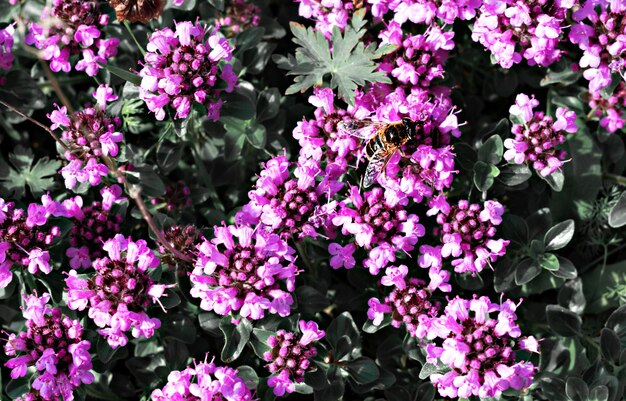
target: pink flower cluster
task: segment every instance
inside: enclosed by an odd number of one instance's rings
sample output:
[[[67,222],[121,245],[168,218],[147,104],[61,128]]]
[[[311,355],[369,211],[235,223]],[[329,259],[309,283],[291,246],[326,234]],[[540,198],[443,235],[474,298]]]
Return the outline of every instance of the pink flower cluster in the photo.
[[[61,233],[59,227],[49,224],[48,219],[52,216],[67,216],[65,208],[45,194],[42,198],[42,204],[31,203],[26,210],[17,208],[13,202],[7,202],[0,197],[0,288],[5,288],[13,279],[12,267],[19,265],[26,267],[31,274],[36,274],[40,272],[47,274],[51,272],[53,267],[50,262],[50,254],[48,249],[53,242]]]
[[[119,130],[121,126],[121,118],[108,115],[106,108],[106,103],[117,99],[109,85],[100,85],[93,94],[96,101],[96,106],[88,105],[82,110],[69,115],[65,106],[53,111],[48,117],[52,123],[51,129],[55,130],[60,127],[63,131],[62,140],[66,143],[68,150],[63,154],[69,162],[61,171],[67,188],[72,189],[76,187],[77,183],[88,183],[93,186],[100,184],[102,177],[108,175],[110,169],[100,161],[100,157],[116,157],[119,151],[118,143],[123,141],[123,135]]]
[[[611,71],[623,73],[624,67],[624,52],[626,48],[626,22],[623,15],[626,10],[626,4],[620,1],[602,0],[586,0],[580,2],[580,7],[572,13],[572,17],[576,24],[572,25],[569,35],[570,41],[582,50],[583,54],[579,61],[579,66],[584,70],[583,75],[589,82],[589,89],[593,94],[601,89],[610,85],[612,80]]]
[[[433,80],[444,75],[444,65],[448,56],[448,52],[454,48],[454,32],[445,32],[436,25],[430,25],[425,34],[411,35],[405,35],[400,24],[393,20],[379,35],[382,44],[392,44],[398,46],[397,50],[385,57],[380,65],[379,70],[383,71],[403,85],[423,87],[430,87]]]
[[[510,114],[523,123],[513,124],[512,131],[515,137],[504,140],[504,145],[507,149],[504,154],[504,158],[517,164],[528,163],[542,176],[548,176],[560,169],[566,156],[565,152],[556,148],[565,141],[564,132],[573,133],[577,132],[576,119],[576,114],[563,106],[556,109],[556,121],[542,112],[533,112],[533,108],[537,107],[539,103],[534,97],[530,98],[524,94],[518,94],[514,105],[510,109]]]
[[[92,366],[89,341],[83,339],[84,334],[82,326],[78,320],[73,320],[63,315],[61,309],[48,306],[50,296],[47,292],[40,297],[33,295],[25,297],[25,303],[26,307],[23,311],[23,315],[26,320],[26,330],[17,334],[10,334],[4,348],[5,354],[10,358],[5,364],[11,371],[11,378],[16,379],[25,376],[30,367],[34,367],[36,374],[35,378],[32,382],[30,392],[22,396],[17,400],[26,401],[44,400],[48,401],[65,400],[70,401],[74,400],[73,390],[83,384],[91,384],[94,380],[94,376],[91,372]]]
[[[10,25],[0,30],[0,69],[5,70],[10,70],[14,61],[14,57],[12,53],[14,42],[13,36],[15,32],[15,29],[13,25]]]
[[[314,88],[313,95],[308,98],[309,103],[316,107],[314,120],[304,120],[298,123],[293,132],[294,139],[298,140],[300,147],[299,155],[302,162],[311,159],[322,165],[331,166],[326,168],[340,175],[346,172],[350,163],[356,160],[356,152],[363,150],[358,138],[337,130],[337,124],[343,120],[349,120],[352,116],[347,111],[335,105],[335,94],[331,88]]]
[[[363,0],[296,0],[299,4],[299,15],[305,18],[311,19],[316,22],[315,28],[323,33],[329,39],[335,26],[341,30],[347,26],[350,18],[355,11],[363,6]]]
[[[227,5],[223,16],[217,20],[216,27],[226,32],[227,36],[232,36],[252,27],[259,26],[261,10],[258,6],[249,0],[230,0]]]
[[[234,368],[217,366],[212,362],[200,362],[181,371],[173,371],[169,373],[167,384],[161,389],[157,389],[152,392],[151,397],[152,401],[159,401],[184,400],[191,401],[212,400],[235,401],[250,401],[254,399],[242,378],[239,377],[237,372]]]
[[[151,204],[160,208],[165,208],[167,212],[174,212],[192,206],[191,189],[182,181],[177,181],[176,183],[167,183],[165,194],[163,194],[162,198],[152,198],[150,202]]]
[[[129,340],[124,332],[131,330],[134,338],[147,338],[152,337],[161,324],[159,319],[151,317],[145,312],[152,302],[161,305],[159,300],[170,285],[156,284],[150,276],[150,271],[159,265],[159,259],[147,246],[144,240],[134,241],[118,233],[114,238],[107,240],[102,248],[109,255],[93,261],[94,274],[85,278],[79,277],[75,270],[71,271],[66,279],[68,298],[67,304],[70,309],[82,311],[88,307],[88,315],[100,329],[98,333],[105,337],[112,348],[126,345]]]
[[[295,278],[298,273],[295,264],[295,251],[279,236],[260,229],[254,229],[246,225],[214,227],[214,237],[211,241],[206,240],[198,246],[198,253],[194,269],[190,277],[192,288],[190,292],[193,297],[201,299],[201,308],[222,315],[226,315],[236,312],[242,317],[257,320],[264,317],[266,311],[285,317],[291,313],[290,307],[293,303],[292,293],[295,288]],[[281,289],[280,282],[285,282],[286,291]]]
[[[501,225],[504,208],[498,201],[485,201],[482,207],[478,204],[471,204],[465,200],[461,200],[455,205],[451,205],[441,195],[431,199],[429,215],[437,215],[437,221],[443,245],[440,250],[442,258],[453,258],[452,263],[457,273],[464,273],[469,272],[473,274],[479,272],[505,254],[509,240],[494,239],[497,230],[495,226]]]
[[[78,195],[74,200],[77,204],[77,208],[73,208],[73,214],[74,224],[71,229],[69,235],[69,243],[70,247],[66,250],[66,254],[70,259],[70,265],[71,269],[88,268],[92,266],[92,260],[96,258],[101,258],[103,255],[101,246],[105,240],[113,237],[120,232],[120,225],[123,220],[123,216],[119,214],[113,214],[110,210],[110,204],[108,208],[100,202],[94,201],[91,205],[83,207],[83,199]]]
[[[626,118],[624,108],[626,105],[626,85],[624,82],[620,82],[617,86],[612,94],[605,99],[599,92],[589,92],[589,106],[594,110],[593,115],[600,119],[600,125],[606,129],[609,132],[613,133],[623,128],[626,123]]]
[[[108,25],[109,15],[101,13],[99,3],[94,0],[54,0],[52,9],[44,9],[41,19],[42,23],[31,23],[28,35],[25,40],[27,44],[33,45],[41,50],[40,57],[50,62],[50,69],[55,72],[63,71],[70,72],[71,68],[70,58],[75,55],[80,54],[80,59],[74,67],[77,71],[83,71],[90,76],[95,76],[102,67],[98,64],[106,64],[108,60],[116,55],[120,40],[116,38],[104,38],[104,27]]]
[[[281,397],[286,393],[293,393],[295,390],[295,384],[304,382],[304,373],[310,368],[311,364],[310,359],[317,355],[317,351],[313,343],[325,337],[325,332],[319,329],[317,323],[311,321],[299,320],[299,333],[283,330],[281,329],[267,339],[267,344],[272,349],[263,355],[265,361],[270,362],[267,366],[272,375],[268,380],[269,387],[273,388],[273,393],[277,396]]]
[[[142,69],[138,72],[142,78],[140,90],[140,96],[146,103],[149,110],[155,113],[156,120],[163,120],[166,115],[166,108],[169,104],[176,112],[173,118],[185,118],[189,115],[193,102],[205,106],[209,119],[217,122],[223,102],[220,98],[220,93],[233,91],[237,78],[230,64],[225,64],[232,59],[232,49],[228,41],[215,30],[211,31],[200,24],[187,21],[176,22],[175,32],[168,28],[155,31],[150,37]],[[205,40],[208,33],[209,37]]]
[[[438,316],[441,307],[438,302],[431,301],[432,293],[438,289],[447,293],[452,289],[448,282],[450,275],[447,271],[441,269],[441,263],[431,268],[429,274],[431,279],[428,285],[422,280],[406,277],[408,273],[408,267],[404,265],[387,267],[386,273],[381,280],[382,285],[394,288],[384,299],[382,304],[378,298],[371,298],[368,302],[369,307],[367,314],[373,325],[379,326],[387,314],[391,316],[391,326],[399,328],[403,323],[410,335],[420,338],[424,338],[428,330],[432,319]]]
[[[425,229],[419,222],[419,216],[406,212],[406,203],[402,203],[388,190],[375,188],[361,195],[357,187],[351,187],[347,199],[339,203],[337,212],[331,220],[334,225],[341,228],[341,234],[353,237],[356,245],[368,251],[368,258],[363,261],[363,266],[367,267],[371,274],[376,274],[390,263],[396,261],[396,252],[409,252],[413,250],[419,238],[425,235]]]
[[[563,51],[558,48],[564,28],[569,25],[566,19],[568,10],[572,7],[573,0],[559,0],[554,2],[546,0],[542,0],[531,2],[520,0],[499,0],[490,2],[483,2],[473,27],[472,34],[472,39],[480,43],[491,52],[496,62],[505,68],[509,68],[514,64],[520,63],[524,57],[530,65],[538,65],[546,67],[559,60]]]
[[[331,214],[334,210],[335,202],[329,201],[343,185],[336,180],[340,174],[332,169],[323,172],[316,161],[309,160],[298,163],[293,173],[289,172],[291,164],[284,155],[275,157],[266,162],[254,189],[249,192],[250,201],[237,216],[238,221],[245,224],[253,225],[262,224],[264,230],[279,234],[282,238],[287,239],[293,236],[298,238],[309,237],[316,238],[319,234],[318,230],[328,232],[329,221]]]
[[[379,19],[387,18],[386,13],[393,12],[392,19],[401,25],[408,21],[417,24],[425,23],[430,24],[435,20],[440,19],[446,24],[452,24],[456,19],[467,20],[474,18],[477,8],[483,3],[479,0],[455,0],[451,1],[447,0],[366,0],[371,6],[371,12],[373,16]]]
[[[538,352],[538,341],[532,337],[521,337],[521,331],[516,322],[517,317],[515,311],[518,305],[509,300],[497,304],[490,301],[487,296],[468,300],[457,297],[448,301],[443,315],[431,321],[427,336],[431,343],[426,346],[427,362],[436,365],[449,368],[448,372],[432,374],[430,378],[441,396],[453,398],[466,398],[477,396],[482,398],[497,397],[507,389],[521,390],[530,387],[536,367],[529,361],[516,361],[516,350],[523,349],[533,352]]]

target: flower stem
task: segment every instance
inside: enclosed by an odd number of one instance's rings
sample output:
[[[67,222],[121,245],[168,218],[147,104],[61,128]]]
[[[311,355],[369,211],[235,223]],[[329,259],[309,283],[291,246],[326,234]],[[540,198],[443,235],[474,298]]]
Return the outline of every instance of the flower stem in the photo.
[[[19,110],[15,107],[1,100],[0,99],[0,104],[6,107],[12,111],[19,115],[48,132],[60,146],[67,151],[71,151],[69,147],[48,127],[31,117]]]
[[[51,86],[61,102],[67,109],[69,113],[73,113],[74,111],[72,104],[64,93],[57,79],[51,71],[48,66],[46,62],[42,60],[39,60],[45,74],[48,79]]]
[[[138,48],[142,55],[143,56],[145,57],[146,52],[145,50],[140,44],[132,31],[130,24],[128,20],[124,20],[123,24],[129,33],[133,40],[136,44]]]

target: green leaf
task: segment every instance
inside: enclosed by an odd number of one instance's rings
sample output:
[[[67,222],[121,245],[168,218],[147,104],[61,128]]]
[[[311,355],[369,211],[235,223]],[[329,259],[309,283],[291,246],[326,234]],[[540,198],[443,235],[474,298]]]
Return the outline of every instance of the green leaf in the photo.
[[[326,338],[329,343],[335,352],[336,355],[342,355],[342,357],[348,354],[356,354],[360,353],[360,345],[361,341],[360,332],[349,312],[343,312],[331,322],[326,331]]]
[[[254,328],[250,339],[250,343],[256,355],[260,358],[264,358],[264,353],[270,351],[271,349],[267,343],[269,336],[275,336],[276,334],[274,331],[266,330],[258,328]]]
[[[483,144],[478,151],[478,159],[483,162],[494,165],[500,162],[503,154],[503,142],[501,137],[497,135],[491,135]]]
[[[548,71],[545,77],[541,80],[540,85],[542,86],[546,86],[554,84],[558,84],[569,85],[574,83],[580,78],[582,74],[577,71],[573,71],[570,66],[568,62],[562,62],[552,66]]]
[[[604,266],[600,264],[584,275],[582,276],[584,292],[588,303],[586,313],[598,313],[614,307],[620,306],[619,293],[617,290],[626,286],[626,260],[615,264]]]
[[[603,385],[598,385],[591,390],[588,397],[588,401],[607,401],[609,397],[609,390],[607,386]]]
[[[343,34],[336,27],[333,31],[330,44],[321,31],[292,22],[290,28],[295,37],[293,41],[299,46],[296,50],[295,57],[291,55],[287,58],[279,56],[274,58],[279,68],[289,70],[288,75],[295,75],[294,83],[287,89],[286,94],[292,94],[305,91],[314,86],[323,86],[325,75],[330,75],[331,79],[329,84],[332,89],[338,88],[338,95],[350,104],[354,104],[355,95],[354,90],[364,86],[368,82],[372,83],[376,82],[391,83],[383,71],[376,71],[377,65],[372,61],[395,49],[388,46],[377,48],[375,42],[366,47],[361,39],[367,31],[363,27],[365,23],[364,16],[365,8],[354,13],[351,25],[346,28]]]
[[[330,305],[330,302],[324,295],[314,288],[309,286],[301,286],[296,289],[296,293],[298,304],[300,308],[303,313],[315,314]]]
[[[565,279],[572,279],[576,278],[578,274],[575,266],[570,260],[566,258],[561,256],[557,256],[559,266],[558,270],[551,272],[554,276]]]
[[[493,185],[495,177],[496,177],[500,174],[500,170],[496,166],[486,163],[482,161],[477,161],[474,167],[474,175],[473,180],[475,185],[481,192],[485,192]]]
[[[431,375],[437,373],[441,372],[446,368],[430,363],[427,363],[423,364],[422,368],[419,374],[419,378],[422,380],[428,379]]]
[[[568,137],[564,146],[571,160],[565,163],[562,169],[565,181],[561,192],[553,193],[550,207],[556,220],[563,220],[570,218],[584,219],[588,217],[589,209],[580,207],[583,203],[590,204],[595,201],[602,186],[602,168],[601,163],[602,153],[592,137],[584,128],[574,135]]]
[[[245,384],[248,389],[252,390],[256,389],[259,379],[257,374],[252,367],[245,365],[237,367],[238,376],[243,380]]]
[[[620,340],[615,331],[609,328],[604,328],[601,330],[600,341],[601,351],[603,356],[606,360],[614,362],[618,360],[621,352],[621,345]]]
[[[196,338],[196,328],[191,318],[185,315],[180,314],[168,315],[163,320],[162,327],[162,333],[165,338],[170,337],[187,344],[191,344],[195,342]]]
[[[157,164],[162,172],[165,174],[168,174],[174,170],[178,165],[182,157],[183,151],[185,147],[183,143],[174,143],[164,140],[158,143],[156,151],[156,158]]]
[[[623,192],[615,205],[611,209],[609,213],[608,220],[609,225],[614,228],[618,228],[626,225],[626,192]]]
[[[40,158],[37,162],[33,164],[35,158],[32,150],[21,146],[17,146],[13,153],[9,154],[9,160],[11,164],[15,169],[11,168],[0,156],[0,193],[6,197],[22,198],[26,192],[26,188],[27,184],[33,196],[37,197],[50,189],[54,186],[54,178],[61,166],[60,162],[56,160],[50,160],[46,157]]]
[[[530,258],[525,258],[516,266],[515,271],[515,283],[518,285],[523,285],[531,281],[541,273],[541,266],[534,261]]]
[[[278,113],[280,109],[280,102],[281,98],[279,90],[276,88],[268,88],[263,90],[259,95],[257,106],[257,112],[258,118],[256,119],[260,122],[274,118]]]
[[[29,391],[30,387],[29,380],[27,377],[21,377],[16,379],[10,380],[7,384],[5,390],[8,396],[13,399],[17,398],[22,395]]]
[[[243,317],[237,325],[231,323],[232,317],[226,316],[220,321],[220,328],[224,335],[225,343],[221,355],[222,361],[229,363],[237,359],[241,354],[245,346],[248,342],[253,328],[251,322]]]
[[[564,248],[571,240],[575,232],[575,222],[571,219],[567,220],[557,224],[548,230],[544,237],[545,250],[548,251],[558,250]]]
[[[551,174],[547,176],[543,176],[539,174],[539,177],[545,181],[556,193],[562,191],[565,181],[565,177],[561,171],[556,171]]]
[[[131,171],[127,171],[127,175],[129,183],[140,186],[144,195],[152,197],[161,197],[166,191],[165,185],[160,177],[156,172],[152,166],[145,165],[143,166],[137,166]]]
[[[246,133],[248,142],[256,149],[263,149],[265,146],[267,138],[267,133],[266,128],[262,125],[258,124],[254,124]]]
[[[373,382],[379,378],[380,374],[378,367],[372,359],[364,357],[360,357],[348,363],[348,371],[350,375],[357,383],[364,384]]]
[[[565,337],[571,337],[579,334],[582,326],[582,320],[576,313],[557,305],[548,305],[546,308],[546,315],[548,323],[553,331],[559,335]]]
[[[219,328],[222,317],[212,312],[207,312],[205,313],[199,313],[198,318],[199,324],[202,329],[214,335],[219,335]]]
[[[514,186],[519,185],[527,181],[532,175],[532,173],[526,164],[510,164],[501,169],[498,179],[500,181],[504,184],[508,186]]]
[[[136,85],[140,85],[142,78],[138,75],[133,73],[128,70],[125,70],[108,63],[107,64],[97,63],[102,67],[109,71],[112,74],[126,81]]]
[[[551,253],[546,253],[540,257],[539,261],[539,265],[544,269],[548,270],[552,272],[555,272],[559,270],[559,261],[556,255],[555,255]]]
[[[581,379],[577,377],[568,377],[566,381],[565,391],[567,396],[573,401],[588,401],[589,390],[587,384]]]

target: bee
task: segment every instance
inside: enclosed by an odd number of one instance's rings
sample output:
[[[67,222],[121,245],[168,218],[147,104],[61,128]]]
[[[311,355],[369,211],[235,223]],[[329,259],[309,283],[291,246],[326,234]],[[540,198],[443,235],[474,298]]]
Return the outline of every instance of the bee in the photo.
[[[109,0],[111,6],[115,11],[117,20],[120,21],[128,20],[130,22],[140,22],[145,23],[152,19],[157,18],[161,15],[165,4],[165,0]]]
[[[366,188],[372,185],[381,173],[384,173],[387,164],[390,158],[398,151],[410,140],[416,137],[417,123],[408,118],[403,118],[401,121],[392,123],[376,122],[364,120],[355,120],[343,121],[338,123],[338,130],[353,136],[368,140],[365,147],[368,163],[364,177],[364,187]]]

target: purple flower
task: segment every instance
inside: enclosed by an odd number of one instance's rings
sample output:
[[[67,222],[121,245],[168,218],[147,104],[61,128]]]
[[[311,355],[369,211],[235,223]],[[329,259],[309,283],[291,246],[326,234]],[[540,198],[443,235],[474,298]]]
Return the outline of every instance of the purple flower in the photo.
[[[73,390],[83,384],[89,384],[93,382],[91,356],[89,352],[90,342],[82,339],[83,335],[83,328],[78,320],[73,320],[63,315],[61,309],[51,307],[47,304],[50,299],[49,294],[45,293],[40,297],[33,295],[25,297],[26,307],[23,314],[26,319],[26,330],[17,334],[10,334],[4,348],[6,355],[14,357],[4,364],[11,370],[12,379],[25,376],[28,367],[33,367],[36,373],[30,392],[21,398],[25,400],[30,399],[29,395],[48,401],[53,401],[61,399],[73,400]]]
[[[273,389],[274,395],[281,397],[286,393],[293,393],[295,390],[295,383],[300,383],[304,381],[304,373],[310,368],[310,359],[314,357],[317,353],[317,349],[313,346],[313,342],[319,340],[325,336],[325,331],[319,330],[316,323],[312,321],[308,322],[300,320],[299,323],[300,333],[292,332],[281,329],[277,331],[275,335],[269,337],[267,343],[271,350],[266,352],[263,357],[265,361],[270,362],[267,367],[272,374],[268,380],[268,385]]]
[[[248,0],[231,0],[223,13],[223,16],[217,20],[216,26],[223,31],[225,31],[227,36],[231,37],[244,30],[259,25],[261,12],[260,8],[252,2]]]
[[[441,210],[437,216],[437,221],[440,226],[440,232],[443,244],[440,255],[445,258],[453,257],[452,264],[458,273],[470,272],[473,274],[481,271],[488,265],[504,255],[508,240],[494,239],[496,232],[496,226],[502,222],[501,217],[504,211],[502,205],[495,201],[486,201],[481,211],[481,206],[477,204],[471,204],[467,201],[462,200],[456,205],[445,207],[446,211]],[[438,210],[440,206],[435,206]]]
[[[438,314],[440,307],[439,303],[430,301],[432,290],[426,287],[426,282],[413,278],[405,280],[403,275],[400,285],[395,285],[391,293],[385,297],[382,303],[376,298],[371,298],[368,302],[369,308],[367,312],[367,316],[375,326],[379,326],[382,322],[386,314],[391,314],[391,326],[398,328],[404,324],[410,335],[420,338],[425,337],[426,333],[430,326],[430,321]]]
[[[66,107],[58,108],[47,116],[52,123],[51,129],[61,128],[63,131],[61,136],[68,148],[64,155],[69,162],[61,171],[67,188],[73,189],[77,182],[83,183],[88,182],[92,185],[98,185],[101,181],[101,177],[108,175],[109,169],[102,163],[98,161],[100,157],[114,157],[118,155],[119,151],[118,143],[123,142],[123,134],[118,131],[121,127],[121,119],[117,117],[111,117],[106,110],[106,102],[117,98],[108,85],[100,85],[93,94],[98,107],[87,107],[68,116]]]
[[[343,267],[347,269],[350,269],[354,267],[356,262],[353,254],[356,249],[356,245],[354,243],[350,243],[343,247],[336,243],[330,243],[328,249],[329,252],[332,256],[330,260],[330,266],[336,269]]]
[[[176,111],[174,118],[186,118],[190,113],[192,103],[198,103],[204,106],[212,121],[217,121],[221,104],[219,97],[222,91],[231,92],[234,88],[237,78],[228,64],[224,64],[232,59],[232,49],[227,40],[216,31],[211,32],[199,23],[194,24],[188,21],[176,22],[175,32],[168,28],[156,31],[151,35],[143,65],[139,73],[142,78],[140,96],[146,103],[150,111],[154,112],[157,120],[163,120],[165,116],[165,108],[169,103]]]
[[[316,161],[312,160],[301,161],[296,166],[294,172],[290,173],[290,164],[285,155],[275,157],[266,162],[260,174],[256,184],[256,188],[249,192],[250,203],[237,215],[237,220],[242,223],[253,224],[261,223],[265,230],[270,230],[285,239],[295,236],[299,238],[310,237],[316,238],[322,230],[327,236],[331,235],[332,229],[331,219],[334,211],[334,203],[330,203],[330,199],[343,185],[337,182],[338,176],[332,170],[324,172]],[[329,200],[324,204],[324,199]]]
[[[201,299],[201,308],[222,315],[226,315],[237,312],[241,315],[253,319],[260,319],[265,315],[265,311],[282,316],[288,316],[293,299],[290,293],[295,289],[295,278],[298,272],[295,263],[295,251],[277,235],[247,226],[214,227],[215,238],[211,241],[205,240],[198,246],[198,253],[194,269],[190,277],[192,285],[191,296]],[[281,288],[281,282],[287,291]]]
[[[106,240],[113,237],[120,232],[120,225],[123,220],[123,216],[118,214],[114,214],[105,208],[100,202],[95,201],[89,206],[82,207],[80,214],[73,216],[74,224],[70,230],[69,239],[69,243],[70,247],[66,250],[66,256],[71,257],[70,266],[75,269],[81,267],[90,267],[93,259],[104,257],[102,250],[102,243]],[[78,197],[82,206],[82,199]],[[121,188],[119,188],[121,194]]]
[[[523,390],[530,386],[536,367],[530,362],[516,362],[515,349],[524,349],[524,345],[528,345],[530,351],[536,343],[535,338],[520,338],[521,332],[515,321],[517,317],[514,312],[518,306],[508,299],[500,305],[492,303],[486,296],[467,300],[456,297],[448,302],[443,315],[432,320],[427,338],[435,341],[426,347],[427,362],[435,364],[441,363],[448,366],[452,369],[445,374],[438,373],[430,375],[430,379],[437,388],[441,396],[468,398],[473,395],[483,398],[500,396],[501,392],[508,389]]]
[[[154,390],[151,394],[151,399],[155,401],[186,400],[198,400],[202,399],[213,400],[238,401],[249,401],[253,400],[252,394],[244,381],[233,368],[217,366],[212,362],[194,362],[193,367],[188,367],[181,371],[173,371],[169,373],[167,383],[163,388]]]
[[[100,329],[98,333],[104,336],[112,348],[123,346],[129,341],[124,333],[132,328],[133,337],[151,337],[156,329],[160,327],[160,321],[147,315],[146,311],[150,303],[160,304],[159,298],[163,296],[164,289],[173,285],[156,284],[149,274],[159,264],[159,260],[147,246],[144,240],[135,241],[117,234],[114,238],[107,240],[102,248],[108,255],[93,261],[95,273],[88,278],[79,278],[73,269],[65,280],[68,290],[68,308],[75,310],[83,310],[90,305],[88,315]]]
[[[12,52],[12,50],[14,43],[13,34],[14,36],[15,29],[13,25],[9,25],[0,31],[0,69],[6,70],[10,70],[12,66],[14,59]]]
[[[525,163],[530,164],[541,175],[545,177],[560,169],[566,156],[565,151],[555,149],[566,140],[563,132],[575,133],[577,129],[575,121],[576,117],[575,113],[563,107],[559,107],[556,112],[557,119],[556,121],[542,112],[533,112],[533,108],[540,104],[534,98],[530,99],[525,94],[519,94],[516,100],[516,104],[510,108],[510,114],[520,116],[525,124],[513,124],[512,131],[514,138],[508,138],[504,141],[504,145],[507,149],[504,154],[504,158],[517,164]]]
[[[395,251],[411,252],[419,238],[425,234],[425,229],[419,222],[417,215],[407,213],[403,204],[399,203],[395,204],[384,197],[385,192],[380,188],[376,188],[361,195],[357,187],[351,187],[349,191],[349,197],[339,204],[339,209],[331,221],[334,225],[341,228],[342,234],[353,236],[356,245],[369,251],[369,257],[364,262],[364,266],[368,267],[372,274],[376,274],[395,259],[394,255]]]
[[[59,227],[50,225],[48,219],[52,216],[56,217],[64,216],[64,209],[60,204],[52,200],[48,195],[43,195],[41,205],[32,202],[26,210],[15,208],[14,202],[6,202],[0,198],[0,248],[0,288],[6,287],[12,280],[11,268],[20,265],[27,268],[31,274],[37,274],[41,272],[48,275],[52,269],[49,252],[46,250],[61,233]]]
[[[95,76],[102,67],[98,64],[106,64],[108,59],[115,56],[120,42],[117,38],[104,39],[104,30],[109,20],[107,14],[101,14],[98,2],[93,0],[84,1],[78,0],[54,0],[52,9],[44,8],[41,18],[41,24],[31,23],[25,42],[39,49],[41,58],[50,61],[50,69],[55,72],[62,71],[67,72],[71,71],[70,56],[81,55],[74,69],[84,71],[91,76]]]

